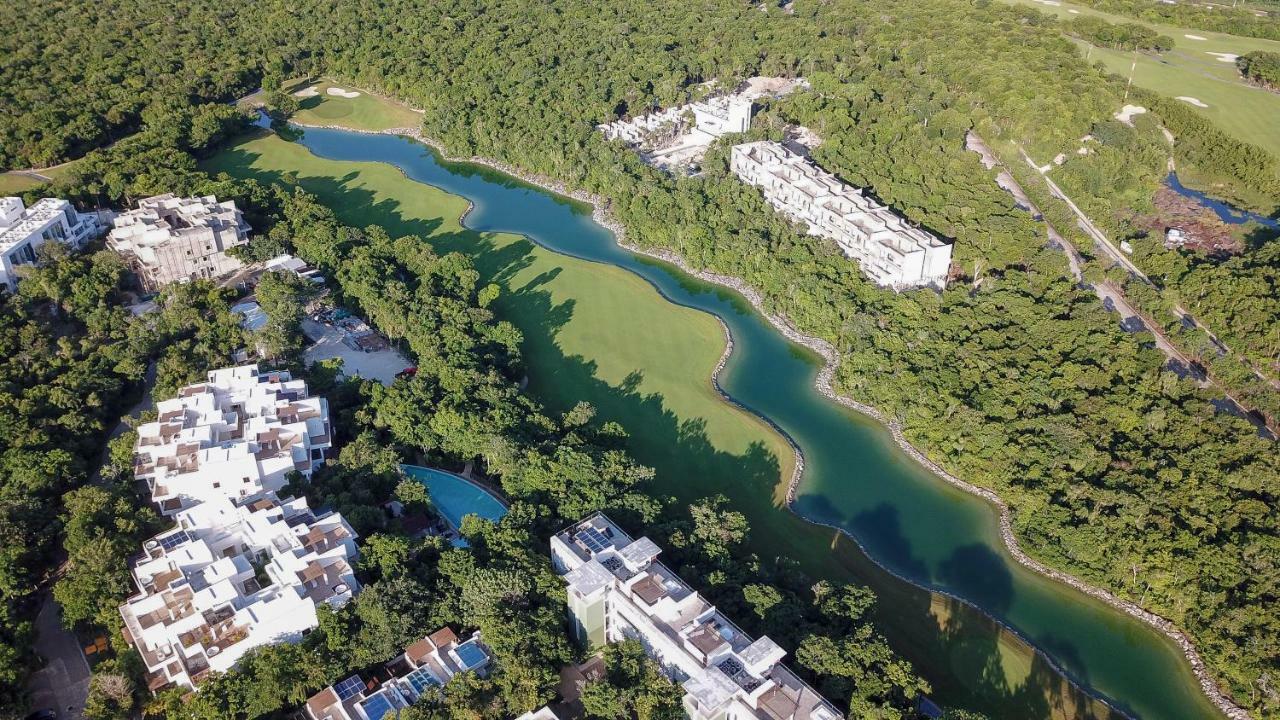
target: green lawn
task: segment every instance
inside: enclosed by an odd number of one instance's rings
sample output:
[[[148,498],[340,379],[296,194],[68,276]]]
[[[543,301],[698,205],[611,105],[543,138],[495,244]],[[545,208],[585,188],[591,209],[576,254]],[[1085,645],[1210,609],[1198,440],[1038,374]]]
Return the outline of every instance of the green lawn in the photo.
[[[1127,77],[1132,61],[1138,60],[1134,75],[1134,84],[1173,98],[1185,96],[1199,100],[1209,107],[1197,109],[1229,134],[1280,155],[1280,94],[1266,91],[1243,82],[1234,63],[1221,61],[1213,53],[1240,55],[1255,50],[1280,51],[1280,42],[1173,27],[1105,13],[1087,7],[1062,3],[1050,5],[1036,0],[1006,0],[1013,3],[1023,4],[1065,19],[1081,15],[1097,16],[1114,23],[1138,22],[1173,38],[1176,46],[1173,51],[1158,56],[1092,47],[1081,41],[1075,41],[1091,61],[1102,63],[1111,72]]]
[[[716,450],[731,456],[744,456],[762,445],[777,464],[770,468],[775,477],[791,474],[793,456],[785,441],[758,419],[722,401],[708,379],[724,349],[725,339],[719,322],[709,315],[666,302],[647,282],[624,270],[551,253],[517,235],[481,234],[464,229],[457,220],[467,207],[465,200],[435,188],[407,180],[399,170],[386,164],[331,161],[313,155],[302,145],[286,142],[271,134],[258,134],[214,157],[205,168],[277,182],[283,173],[294,173],[300,184],[336,210],[341,220],[352,225],[380,224],[394,235],[421,234],[441,251],[459,250],[473,257],[487,281],[499,282],[505,292],[496,309],[525,332],[524,350],[537,392],[566,404],[591,393],[595,403],[642,399],[656,421],[628,428],[636,434],[665,425],[656,419],[669,414],[683,421],[705,424],[706,436]]]
[[[9,196],[18,194],[39,186],[44,183],[27,175],[11,172],[0,173],[0,196]]]
[[[11,171],[0,173],[0,196],[13,195],[42,186],[45,182],[28,175]],[[50,168],[39,170],[40,174],[55,180],[66,174],[78,161],[72,160]]]
[[[293,87],[295,95],[309,88],[315,88],[319,94],[309,97],[298,97],[300,109],[292,118],[298,123],[316,125],[337,125],[356,130],[375,131],[401,127],[418,127],[421,123],[420,114],[397,102],[371,94],[365,91],[340,82],[324,79],[313,84],[301,83]],[[328,94],[330,89],[360,93],[357,97],[351,98]]]
[[[441,251],[459,250],[472,257],[484,278],[504,288],[494,309],[521,329],[532,394],[557,411],[585,399],[597,407],[600,418],[622,422],[630,435],[629,446],[641,461],[656,468],[658,493],[688,497],[724,491],[749,518],[754,546],[767,556],[771,551],[792,556],[814,575],[844,582],[856,577],[872,586],[895,623],[895,643],[928,676],[969,677],[979,671],[996,699],[1039,707],[1048,701],[1051,718],[1108,717],[1107,708],[1062,683],[1023,642],[958,608],[957,602],[894,580],[868,561],[844,535],[806,522],[777,506],[779,483],[792,474],[794,457],[787,443],[759,419],[722,401],[708,379],[725,346],[723,331],[714,317],[666,302],[647,282],[624,270],[552,253],[517,235],[472,233],[457,221],[467,205],[464,199],[407,179],[397,168],[379,163],[332,161],[312,155],[306,148],[265,132],[250,136],[205,163],[206,170],[278,183],[287,175],[323,200],[348,225],[382,224],[394,235],[419,234]]]

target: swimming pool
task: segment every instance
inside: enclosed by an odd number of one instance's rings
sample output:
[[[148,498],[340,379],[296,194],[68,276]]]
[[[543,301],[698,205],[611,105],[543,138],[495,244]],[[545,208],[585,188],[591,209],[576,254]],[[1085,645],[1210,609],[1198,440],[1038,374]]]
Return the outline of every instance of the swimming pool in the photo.
[[[401,469],[407,476],[419,481],[425,485],[436,508],[454,528],[460,527],[463,517],[470,514],[474,514],[491,521],[496,522],[506,515],[507,509],[497,498],[487,491],[459,476],[438,469],[409,465],[401,465]]]

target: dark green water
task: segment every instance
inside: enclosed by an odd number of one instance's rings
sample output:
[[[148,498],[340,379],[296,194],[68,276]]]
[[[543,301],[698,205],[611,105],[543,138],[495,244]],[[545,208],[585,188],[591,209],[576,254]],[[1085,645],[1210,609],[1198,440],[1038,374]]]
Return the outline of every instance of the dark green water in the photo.
[[[836,568],[875,588],[881,598],[876,621],[896,648],[910,658],[935,687],[935,697],[944,703],[983,709],[994,717],[1015,718],[1085,715],[1072,709],[1082,698],[1062,690],[1058,667],[1080,686],[1134,717],[1185,720],[1221,717],[1204,696],[1177,648],[1155,630],[1089,597],[1021,568],[1000,544],[995,508],[934,478],[896,448],[883,427],[822,397],[812,387],[818,359],[784,339],[737,295],[691,279],[674,268],[633,255],[617,246],[611,233],[591,220],[588,208],[482,167],[442,162],[429,149],[405,138],[308,129],[299,141],[318,155],[337,160],[386,162],[401,168],[409,178],[469,199],[475,206],[465,222],[473,230],[521,233],[553,251],[624,268],[648,280],[670,301],[715,314],[728,325],[737,345],[720,380],[726,392],[788,433],[802,449],[807,466],[793,510],[800,516],[847,531],[865,552],[771,504],[771,488],[744,482],[736,499],[749,515],[758,546],[797,558],[807,568]],[[1024,673],[1008,672],[1021,643],[1002,624],[1047,656],[1023,657]],[[662,448],[635,448],[638,458],[663,470]],[[950,620],[941,629],[935,616],[941,611]]]

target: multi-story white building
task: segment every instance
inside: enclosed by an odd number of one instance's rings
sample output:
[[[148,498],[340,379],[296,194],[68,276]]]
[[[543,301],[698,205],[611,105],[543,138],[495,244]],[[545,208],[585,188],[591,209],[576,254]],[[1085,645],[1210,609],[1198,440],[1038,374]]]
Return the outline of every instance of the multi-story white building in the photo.
[[[766,199],[783,214],[808,226],[809,233],[834,240],[846,255],[858,261],[864,273],[877,284],[897,289],[920,286],[945,287],[953,246],[928,232],[916,227],[866,195],[861,189],[850,186],[777,142],[762,141],[734,146],[731,152],[731,169],[741,180],[760,188]]]
[[[313,695],[305,704],[305,716],[311,720],[381,720],[388,716],[395,717],[399,710],[413,704],[431,688],[443,687],[457,673],[468,672],[485,673],[491,661],[491,652],[482,642],[478,631],[462,643],[452,629],[445,627],[408,646],[402,654],[386,664],[388,680],[384,682],[367,682],[358,675],[353,675]]]
[[[610,140],[618,139],[628,144],[638,146],[648,143],[656,133],[679,129],[690,115],[693,119],[691,132],[701,134],[706,142],[727,133],[746,132],[749,128],[753,110],[753,100],[736,94],[711,98],[638,116],[628,120],[619,120],[599,125],[598,129]]]
[[[128,258],[144,287],[153,290],[171,283],[224,276],[241,268],[241,263],[226,254],[226,250],[246,243],[251,229],[232,201],[217,202],[216,197],[178,198],[169,193],[141,200],[136,210],[123,213],[114,219],[108,242],[109,247]]]
[[[551,544],[553,566],[568,584],[568,604],[570,617],[581,642],[593,647],[630,638],[638,640],[673,680],[684,684],[684,708],[692,720],[839,720],[839,711],[780,662],[786,652],[766,636],[753,640],[656,559],[661,550],[647,536],[634,540],[604,514],[596,514],[553,536]]]
[[[326,450],[331,447],[331,431],[326,398],[310,396],[305,381],[292,379],[288,372],[260,372],[256,364],[210,371],[206,382],[183,387],[175,398],[157,402],[158,420],[140,425],[135,453],[135,477],[148,483],[154,501],[164,515],[172,515],[187,507],[219,498],[237,500],[283,489],[289,473],[296,470],[306,477],[325,460]]]
[[[0,281],[11,291],[16,288],[18,278],[15,270],[22,265],[36,263],[38,247],[49,241],[58,241],[76,250],[86,242],[98,236],[100,229],[96,215],[78,213],[67,200],[55,198],[43,198],[27,209],[19,197],[0,197]]]
[[[146,666],[152,691],[171,684],[194,688],[209,671],[227,672],[247,651],[263,645],[296,641],[317,625],[317,607],[323,603],[340,608],[360,590],[352,570],[357,551],[354,531],[339,513],[312,514],[304,498],[281,500],[269,492],[240,500],[218,497],[180,511],[175,518],[178,526],[145,542],[143,554],[133,562],[133,575],[140,592],[121,606],[125,639],[138,650]]]

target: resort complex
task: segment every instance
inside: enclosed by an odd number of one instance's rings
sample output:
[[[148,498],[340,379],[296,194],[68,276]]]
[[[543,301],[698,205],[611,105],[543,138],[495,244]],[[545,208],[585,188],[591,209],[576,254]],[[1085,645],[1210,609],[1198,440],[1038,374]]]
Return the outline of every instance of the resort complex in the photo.
[[[16,269],[22,265],[36,263],[38,247],[49,241],[58,241],[76,250],[84,243],[98,236],[100,231],[97,215],[79,213],[65,199],[41,198],[28,209],[19,197],[1,197],[0,202],[0,282],[11,291],[16,288],[18,280]]]
[[[148,484],[155,505],[177,525],[144,543],[142,555],[132,561],[132,575],[140,592],[120,607],[126,640],[137,648],[146,665],[152,690],[171,684],[192,687],[209,671],[227,671],[246,651],[264,644],[295,641],[317,624],[316,608],[322,603],[340,607],[359,590],[352,566],[357,553],[355,532],[339,513],[312,513],[305,500],[278,497],[291,470],[308,476],[329,445],[328,407],[323,398],[308,397],[305,382],[292,380],[288,373],[260,373],[255,365],[211,371],[206,382],[181,388],[178,398],[158,402],[159,421],[140,425],[135,453],[136,476]]]
[[[491,662],[491,652],[482,642],[478,631],[462,642],[451,628],[445,627],[406,647],[403,653],[389,662],[372,679],[366,680],[359,675],[353,675],[311,696],[305,704],[305,717],[309,720],[381,720],[388,716],[395,717],[399,710],[416,702],[432,688],[440,688],[458,673],[467,672],[485,673]]]
[[[756,100],[768,95],[781,96],[808,84],[802,79],[790,79],[757,77],[747,80],[731,94],[713,95],[701,100],[599,125],[597,129],[609,140],[620,140],[638,151],[646,162],[667,170],[694,170],[713,141],[727,134],[746,132],[750,127]]]
[[[180,199],[170,193],[140,200],[137,209],[116,216],[108,241],[108,246],[128,259],[144,288],[154,290],[174,282],[185,282],[200,278],[218,278],[240,269],[242,263],[226,254],[226,250],[247,243],[251,229],[232,200],[220,202],[213,196]]]
[[[553,566],[568,585],[568,609],[579,640],[590,647],[637,638],[671,678],[684,685],[684,708],[692,720],[759,718],[763,720],[836,720],[842,716],[836,708],[781,663],[786,652],[766,636],[753,640],[656,559],[662,550],[647,536],[634,540],[608,517],[598,513],[553,536],[551,544]]]
[[[904,219],[866,195],[863,190],[848,185],[799,154],[776,142],[762,141],[733,146],[731,153],[731,169],[740,179],[759,188],[768,202],[789,218],[807,225],[811,234],[834,240],[847,256],[857,260],[868,278],[880,285],[898,289],[920,286],[945,287],[950,264],[952,245],[926,231],[911,225]]]
[[[323,463],[332,439],[326,399],[309,395],[305,381],[293,379],[287,371],[260,373],[256,364],[210,371],[206,382],[180,388],[178,397],[157,402],[158,420],[139,425],[135,461],[135,477],[148,483],[153,501],[164,515],[172,515],[185,508],[220,497],[237,501],[262,493],[282,490],[292,470],[308,478],[315,467]]]
[[[124,638],[137,649],[146,665],[150,690],[171,685],[194,687],[210,671],[227,672],[247,651],[265,644],[296,641],[317,625],[317,607],[322,603],[337,607],[350,600],[359,588],[352,569],[356,555],[355,532],[339,513],[312,514],[304,499],[282,499],[267,491],[240,502],[220,497],[184,510],[175,517],[177,526],[145,542],[142,555],[133,562],[132,575],[140,591],[121,607]]]

